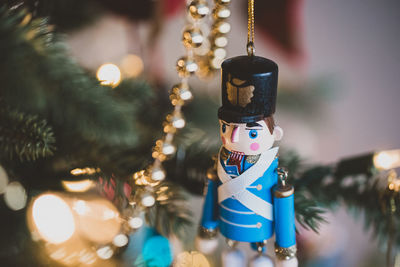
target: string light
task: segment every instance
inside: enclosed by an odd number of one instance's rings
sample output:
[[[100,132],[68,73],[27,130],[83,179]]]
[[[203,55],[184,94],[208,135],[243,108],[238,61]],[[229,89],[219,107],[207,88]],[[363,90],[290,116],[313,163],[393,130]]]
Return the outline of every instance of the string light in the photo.
[[[94,184],[92,180],[86,179],[79,181],[66,181],[66,180],[61,182],[64,189],[65,189],[70,192],[85,192],[92,188]]]
[[[115,236],[112,243],[117,247],[123,247],[128,244],[129,240],[127,236],[124,234],[119,234]]]
[[[120,83],[121,79],[121,72],[119,68],[115,64],[107,63],[102,65],[101,65],[98,70],[96,75],[98,80],[100,81],[102,85],[107,85],[113,87],[115,87]]]
[[[144,223],[142,218],[140,217],[134,217],[130,218],[128,222],[130,227],[133,229],[140,229],[138,228],[142,227],[143,223]]]
[[[71,174],[75,176],[82,175],[92,175],[101,171],[100,170],[99,168],[94,169],[96,168],[85,167],[87,168],[76,168],[70,171]]]
[[[203,55],[197,54],[198,58],[198,63],[200,70],[198,73],[200,77],[207,78],[214,74],[215,70],[220,69],[222,63],[226,56],[226,50],[220,50],[228,44],[228,40],[225,35],[231,30],[231,26],[226,20],[231,14],[231,13],[228,7],[231,1],[229,0],[215,0],[215,5],[212,12],[213,17],[212,27],[208,37],[209,51]]]
[[[155,181],[161,181],[165,179],[166,175],[165,170],[160,166],[153,166],[151,169],[151,179]]]
[[[26,205],[27,201],[27,196],[26,192],[24,188],[20,183],[15,181],[8,184],[5,189],[4,198],[6,204],[10,209],[15,210],[19,210],[23,209]]]
[[[111,258],[113,256],[114,252],[110,246],[105,246],[100,248],[96,251],[96,252],[99,258],[104,259],[102,260],[107,260]]]
[[[400,167],[400,149],[395,149],[397,150],[388,150],[375,153],[373,158],[374,166],[379,169],[387,170],[396,168]]]
[[[214,45],[218,47],[225,47],[228,43],[228,39],[224,36],[216,36],[214,40]]]
[[[90,241],[99,244],[103,244],[111,242],[116,235],[120,232],[122,222],[117,209],[111,202],[103,198],[97,197],[91,199],[74,201],[73,210],[80,215],[76,219],[81,236]]]
[[[53,194],[43,194],[34,200],[32,207],[32,217],[35,227],[38,232],[40,237],[50,243],[58,244],[66,241],[71,238],[75,231],[75,224],[72,212],[67,203],[60,197]]]
[[[133,54],[128,54],[122,59],[121,64],[121,69],[125,76],[129,78],[133,78],[137,77],[143,72],[144,68],[143,60],[138,56]]]
[[[149,193],[144,193],[142,197],[141,204],[146,207],[150,207],[154,205],[156,200],[155,199],[153,195]]]

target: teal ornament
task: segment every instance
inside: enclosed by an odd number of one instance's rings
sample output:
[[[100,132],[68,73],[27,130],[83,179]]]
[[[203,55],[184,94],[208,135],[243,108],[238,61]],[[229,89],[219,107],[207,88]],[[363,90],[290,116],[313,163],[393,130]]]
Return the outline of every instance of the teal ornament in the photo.
[[[172,264],[173,258],[171,247],[168,239],[160,235],[155,236],[151,237],[145,241],[142,252],[142,258],[148,267],[167,267]]]

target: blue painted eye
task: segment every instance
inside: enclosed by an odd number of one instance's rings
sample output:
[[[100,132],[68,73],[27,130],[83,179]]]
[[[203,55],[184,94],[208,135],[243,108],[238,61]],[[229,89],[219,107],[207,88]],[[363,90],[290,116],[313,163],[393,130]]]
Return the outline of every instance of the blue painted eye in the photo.
[[[249,133],[249,137],[252,139],[256,138],[258,134],[257,130],[250,130]]]
[[[225,133],[226,131],[226,125],[224,124],[222,124],[222,132]]]

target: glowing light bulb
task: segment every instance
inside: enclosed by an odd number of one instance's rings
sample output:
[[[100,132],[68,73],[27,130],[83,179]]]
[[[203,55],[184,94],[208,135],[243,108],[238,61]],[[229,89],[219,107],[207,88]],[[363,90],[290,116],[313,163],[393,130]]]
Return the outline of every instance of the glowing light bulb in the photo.
[[[214,50],[214,56],[220,58],[225,58],[226,54],[227,54],[225,49],[221,48],[218,48]]]
[[[79,200],[74,203],[73,210],[76,211],[77,214],[82,215],[86,214],[89,210],[88,206],[87,206],[85,201],[81,200]]]
[[[398,150],[392,150],[382,151],[374,154],[373,161],[376,168],[386,170],[392,169],[400,167],[400,149],[396,149]]]
[[[94,184],[92,180],[86,179],[85,180],[79,181],[62,181],[62,185],[67,191],[74,192],[85,192],[89,190]]]
[[[165,171],[161,168],[163,167],[152,167],[151,172],[151,179],[155,181],[160,181],[164,180],[166,176]]]
[[[187,101],[185,100],[190,100],[192,98],[192,94],[190,90],[182,90],[180,93],[180,95],[181,99]]]
[[[134,229],[139,229],[143,224],[143,219],[140,217],[132,217],[128,222],[130,227]]]
[[[164,143],[162,147],[162,152],[166,155],[173,155],[171,154],[175,153],[176,149],[172,144],[168,143]]]
[[[127,77],[133,77],[131,78],[137,77],[143,72],[144,66],[143,61],[139,56],[132,54],[128,54],[130,55],[125,56],[122,61],[121,64],[121,69],[126,76]]]
[[[143,206],[148,207],[150,207],[154,205],[155,203],[155,199],[153,195],[146,193],[142,198],[141,202]]]
[[[225,19],[229,17],[231,13],[229,9],[223,6],[221,6],[220,9],[216,9],[215,15],[216,17],[221,19]]]
[[[178,129],[183,128],[185,125],[185,121],[181,113],[182,112],[174,112],[174,113],[171,120],[173,127],[177,128]]]
[[[97,78],[101,83],[103,85],[108,85],[112,87],[115,87],[120,83],[121,79],[121,73],[119,69],[115,64],[108,63],[100,66],[97,72]]]
[[[221,33],[225,34],[229,32],[231,28],[230,24],[227,22],[224,21],[222,22],[218,25],[218,31]]]
[[[111,247],[109,246],[105,246],[100,248],[99,248],[96,253],[97,253],[98,257],[104,260],[110,259],[113,255],[114,253]]]
[[[55,195],[51,194],[45,194],[38,197],[33,203],[32,209],[32,213],[33,221],[38,231],[40,236],[47,241],[51,243],[57,244],[62,243],[66,241],[72,236],[75,231],[75,224],[73,216],[71,211],[67,203],[59,197]]]
[[[228,41],[228,39],[224,36],[219,36],[221,37],[217,37],[214,41],[214,44],[219,47],[225,47],[227,45]]]
[[[127,236],[123,234],[119,234],[115,236],[113,240],[113,244],[117,247],[122,247],[126,245],[127,245],[127,244],[129,240]]]
[[[79,227],[80,234],[88,240],[98,244],[103,244],[111,242],[116,235],[120,232],[121,222],[118,211],[114,205],[108,200],[100,198],[79,200],[74,203],[74,211],[80,216],[77,216],[77,224]]]
[[[222,61],[223,63],[223,58],[215,57],[211,60],[211,63],[212,67],[216,69],[220,69],[221,67]]]
[[[6,187],[4,195],[4,199],[8,207],[13,210],[18,210],[23,209],[26,205],[27,199],[27,195],[25,190],[23,186],[18,182],[10,182]]]

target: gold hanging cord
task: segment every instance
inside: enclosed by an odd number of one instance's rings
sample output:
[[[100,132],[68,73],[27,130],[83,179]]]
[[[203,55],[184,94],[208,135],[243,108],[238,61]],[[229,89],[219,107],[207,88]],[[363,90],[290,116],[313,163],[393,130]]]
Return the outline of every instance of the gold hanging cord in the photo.
[[[247,46],[247,52],[248,56],[253,56],[255,52],[254,39],[254,0],[248,0],[248,27]]]

